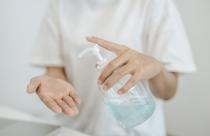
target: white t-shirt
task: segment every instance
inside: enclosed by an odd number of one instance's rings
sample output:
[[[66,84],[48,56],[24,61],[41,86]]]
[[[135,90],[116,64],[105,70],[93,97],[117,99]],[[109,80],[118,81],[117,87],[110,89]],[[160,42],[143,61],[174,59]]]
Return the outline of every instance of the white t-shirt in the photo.
[[[97,36],[110,41],[123,44],[138,51],[152,56],[162,62],[168,71],[183,73],[189,73],[195,71],[195,68],[191,53],[190,47],[178,12],[171,0],[50,0],[50,5],[46,15],[42,22],[37,44],[33,54],[32,63],[41,66],[63,66],[69,79],[76,89],[83,102],[80,106],[80,114],[75,117],[68,117],[64,115],[56,115],[56,117],[62,124],[66,126],[94,136],[165,136],[165,131],[164,117],[161,99],[155,98],[156,105],[156,109],[152,117],[143,124],[131,129],[124,129],[118,126],[116,122],[113,118],[110,112],[108,112],[103,103],[101,94],[96,83],[99,73],[94,69],[96,58],[90,56],[80,60],[77,57],[78,53],[91,44],[86,41],[86,36]]]

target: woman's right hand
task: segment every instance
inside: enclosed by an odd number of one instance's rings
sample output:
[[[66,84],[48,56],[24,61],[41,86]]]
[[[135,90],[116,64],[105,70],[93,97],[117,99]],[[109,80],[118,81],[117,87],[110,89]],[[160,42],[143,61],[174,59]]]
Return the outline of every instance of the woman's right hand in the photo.
[[[27,87],[27,91],[28,93],[32,93],[36,92],[39,97],[44,103],[45,105],[53,111],[59,113],[63,112],[65,114],[71,116],[73,116],[79,113],[79,111],[77,107],[78,104],[80,104],[80,98],[78,97],[74,88],[71,84],[61,79],[60,79],[45,75],[41,75],[43,76],[38,76],[31,79],[30,82]]]

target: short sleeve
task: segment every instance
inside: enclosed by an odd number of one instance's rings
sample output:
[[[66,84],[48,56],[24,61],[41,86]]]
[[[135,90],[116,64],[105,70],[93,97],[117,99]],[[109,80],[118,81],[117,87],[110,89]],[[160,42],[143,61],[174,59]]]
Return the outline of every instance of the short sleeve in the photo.
[[[186,34],[181,18],[172,0],[150,0],[150,3],[148,7],[148,16],[146,24],[146,39],[145,37],[146,41],[145,40],[146,46],[146,53],[147,53],[152,56],[159,60],[165,67],[168,71],[182,73],[190,73],[195,71],[196,69],[192,55],[191,49]]]
[[[49,5],[47,12],[44,17],[40,25],[40,27],[35,44],[36,44],[32,52],[32,57],[31,64],[37,66],[44,66],[42,67],[49,66],[63,66],[63,59],[61,49],[61,37],[59,23],[58,8],[58,4],[56,0],[50,0]]]

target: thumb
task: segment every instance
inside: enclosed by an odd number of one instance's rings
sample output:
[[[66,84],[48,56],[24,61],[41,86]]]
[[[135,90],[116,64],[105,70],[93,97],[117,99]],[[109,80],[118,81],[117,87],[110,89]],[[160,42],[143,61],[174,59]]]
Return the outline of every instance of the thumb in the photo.
[[[31,94],[32,93],[36,92],[41,83],[41,80],[37,77],[31,79],[29,84],[27,86],[27,92]]]

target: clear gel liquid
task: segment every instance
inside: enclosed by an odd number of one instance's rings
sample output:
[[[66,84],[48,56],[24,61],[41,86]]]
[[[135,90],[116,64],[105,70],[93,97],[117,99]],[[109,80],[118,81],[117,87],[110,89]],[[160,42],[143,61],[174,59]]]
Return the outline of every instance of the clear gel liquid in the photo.
[[[124,100],[118,98],[114,99],[109,99],[105,100],[105,103],[110,111],[111,111],[118,123],[124,128],[131,128],[141,124],[149,118],[152,114],[154,112],[155,106],[154,102],[149,100],[147,101],[146,102],[144,98],[143,100],[145,101],[141,101],[142,98],[135,97],[137,98],[131,97],[133,98],[126,98],[126,101],[122,101]]]

